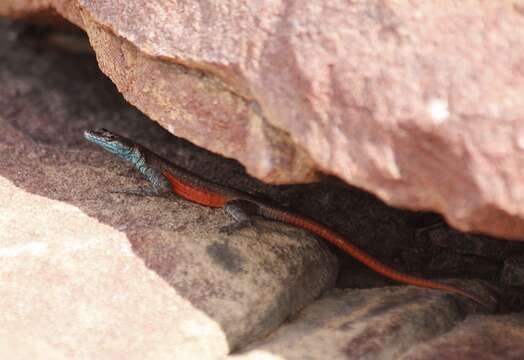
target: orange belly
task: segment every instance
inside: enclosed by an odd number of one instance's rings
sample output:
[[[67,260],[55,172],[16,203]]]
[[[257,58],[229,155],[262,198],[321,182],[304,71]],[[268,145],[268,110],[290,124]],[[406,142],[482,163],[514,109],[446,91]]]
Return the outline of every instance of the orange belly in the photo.
[[[187,200],[205,206],[215,208],[221,208],[228,201],[227,197],[221,194],[209,191],[209,190],[198,188],[190,184],[179,179],[167,170],[163,172],[163,174],[171,184],[173,192],[177,194]]]

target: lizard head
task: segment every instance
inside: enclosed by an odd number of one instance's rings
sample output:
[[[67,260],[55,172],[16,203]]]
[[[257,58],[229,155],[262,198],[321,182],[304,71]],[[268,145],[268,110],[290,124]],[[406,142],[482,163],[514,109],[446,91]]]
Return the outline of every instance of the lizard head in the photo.
[[[84,138],[89,141],[100,146],[104,149],[125,159],[129,159],[134,151],[134,143],[124,137],[114,133],[106,129],[101,129],[97,130],[84,130]]]

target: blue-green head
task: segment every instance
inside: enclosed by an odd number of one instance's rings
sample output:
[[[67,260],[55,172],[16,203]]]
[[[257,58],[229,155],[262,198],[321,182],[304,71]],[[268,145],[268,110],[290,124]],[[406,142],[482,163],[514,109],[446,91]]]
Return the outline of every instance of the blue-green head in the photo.
[[[135,158],[138,154],[135,148],[135,144],[130,140],[124,137],[114,133],[106,129],[101,129],[97,130],[84,130],[84,138],[89,141],[100,146],[107,151],[117,155],[124,159],[133,162],[137,161]]]

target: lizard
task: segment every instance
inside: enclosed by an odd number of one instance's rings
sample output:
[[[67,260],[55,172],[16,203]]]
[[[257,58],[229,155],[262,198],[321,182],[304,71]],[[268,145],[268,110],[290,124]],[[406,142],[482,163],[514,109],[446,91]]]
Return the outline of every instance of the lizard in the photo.
[[[223,208],[235,220],[231,224],[221,227],[220,232],[230,233],[239,229],[252,225],[251,219],[254,214],[267,219],[282,222],[308,231],[326,240],[369,268],[385,277],[408,285],[437,290],[461,296],[485,307],[491,310],[492,305],[479,297],[464,290],[447,284],[410,275],[400,272],[389,266],[384,264],[347,240],[335,231],[310,218],[282,206],[272,204],[254,195],[206,179],[161,157],[145,147],[131,140],[105,129],[84,131],[84,138],[111,153],[116,155],[132,164],[135,169],[139,171],[148,182],[148,188],[123,190],[115,192],[146,196],[165,196],[174,194],[188,201],[212,208]]]

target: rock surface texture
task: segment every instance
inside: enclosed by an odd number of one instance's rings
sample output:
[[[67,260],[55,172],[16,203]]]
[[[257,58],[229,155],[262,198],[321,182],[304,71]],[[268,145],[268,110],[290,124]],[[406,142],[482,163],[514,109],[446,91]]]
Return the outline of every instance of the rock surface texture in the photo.
[[[422,3],[371,1],[249,1],[85,0],[8,0],[0,3],[0,14],[17,18],[57,12],[85,30],[97,55],[99,66],[117,86],[127,100],[171,132],[213,151],[239,160],[253,176],[275,183],[308,181],[314,177],[317,170],[336,175],[350,184],[369,190],[390,204],[415,209],[431,209],[442,213],[451,224],[463,230],[473,230],[515,239],[524,239],[524,61],[524,1],[427,1]]]
[[[521,339],[524,334],[524,316],[495,316],[475,314],[474,309],[458,305],[450,296],[436,293],[431,294],[424,290],[407,287],[401,288],[336,291],[319,300],[262,342],[255,344],[254,349],[233,358],[237,360],[271,359],[270,355],[278,355],[277,359],[295,360],[302,359],[381,359],[385,360],[394,359],[520,359],[524,354],[524,348],[521,344]]]
[[[362,269],[320,240],[296,229],[257,218],[255,226],[227,238],[217,230],[231,220],[222,210],[208,209],[179,200],[127,196],[110,191],[144,185],[143,179],[124,162],[82,140],[83,129],[106,127],[134,139],[160,154],[208,178],[252,192],[258,192],[324,223],[385,262],[408,273],[441,278],[473,277],[486,280],[500,280],[522,297],[522,261],[513,261],[524,255],[524,243],[500,241],[483,236],[461,234],[445,227],[426,228],[435,221],[435,215],[410,213],[389,207],[367,193],[346,186],[330,177],[317,184],[293,186],[269,186],[245,175],[240,164],[199,149],[165,131],[123,101],[111,82],[101,74],[92,52],[86,52],[78,33],[45,31],[25,25],[0,21],[0,224],[0,359],[64,358],[109,359],[232,359],[379,358],[403,357],[429,360],[436,354],[461,354],[461,359],[478,359],[495,353],[521,356],[524,319],[518,313],[477,315],[482,311],[460,297],[408,287],[390,287],[390,282]],[[493,293],[483,280],[456,280],[456,284],[483,297]],[[332,290],[337,276],[336,287],[380,288],[355,290]],[[522,311],[524,306],[515,295],[512,308]],[[500,290],[501,305],[512,301]]]

